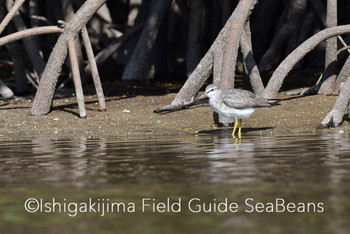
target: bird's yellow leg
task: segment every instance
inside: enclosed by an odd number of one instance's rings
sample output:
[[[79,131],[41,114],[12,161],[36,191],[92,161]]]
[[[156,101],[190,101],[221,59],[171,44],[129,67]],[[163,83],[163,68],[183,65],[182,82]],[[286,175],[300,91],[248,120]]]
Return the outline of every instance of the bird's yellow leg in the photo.
[[[241,138],[242,134],[241,130],[242,126],[242,124],[243,120],[241,119],[239,119],[239,126],[238,137]]]
[[[234,124],[234,128],[232,133],[232,137],[235,138],[235,134],[238,124],[238,122],[236,118],[235,119]]]

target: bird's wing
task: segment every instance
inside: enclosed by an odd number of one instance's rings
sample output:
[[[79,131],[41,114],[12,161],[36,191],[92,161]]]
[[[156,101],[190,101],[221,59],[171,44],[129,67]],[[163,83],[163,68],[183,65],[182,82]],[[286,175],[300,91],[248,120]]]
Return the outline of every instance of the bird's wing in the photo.
[[[249,91],[245,90],[233,89],[234,90],[230,89],[223,95],[223,101],[226,106],[236,109],[252,108],[267,107],[271,106],[266,99],[265,99],[255,96],[255,94]]]

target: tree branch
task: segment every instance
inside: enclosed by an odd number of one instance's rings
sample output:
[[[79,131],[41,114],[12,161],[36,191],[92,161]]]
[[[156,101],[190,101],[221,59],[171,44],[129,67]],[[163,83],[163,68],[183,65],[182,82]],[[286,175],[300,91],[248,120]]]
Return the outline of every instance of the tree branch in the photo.
[[[31,114],[37,116],[46,114],[50,111],[54,92],[56,83],[61,70],[62,65],[67,55],[67,45],[68,41],[75,38],[80,30],[85,26],[87,22],[92,16],[107,0],[87,0],[82,6],[76,13],[72,19],[64,29],[55,46],[49,58],[48,62],[46,66],[35,97],[31,111]]]
[[[0,46],[18,40],[28,37],[45,34],[58,33],[60,33],[64,30],[62,28],[55,26],[42,26],[44,27],[40,27],[28,29],[16,32],[0,38]]]
[[[339,26],[325,29],[319,32],[307,40],[299,46],[291,53],[287,57],[286,59],[282,61],[273,74],[264,91],[263,97],[267,98],[274,98],[277,94],[282,85],[284,78],[288,75],[289,71],[293,68],[296,63],[300,60],[309,52],[321,42],[331,37],[350,33],[350,25],[342,25],[344,26]]]
[[[15,4],[13,6],[9,11],[8,13],[3,20],[0,25],[0,34],[2,33],[5,28],[11,20],[15,15],[20,7],[22,6],[25,1],[26,0],[16,0]]]

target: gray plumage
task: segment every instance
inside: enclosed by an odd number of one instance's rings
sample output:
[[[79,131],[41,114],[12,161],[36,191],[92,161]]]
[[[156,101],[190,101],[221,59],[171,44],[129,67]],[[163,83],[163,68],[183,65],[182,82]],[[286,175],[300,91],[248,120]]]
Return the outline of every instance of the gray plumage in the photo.
[[[217,85],[212,84],[207,86],[205,91],[205,95],[209,97],[209,103],[213,110],[218,113],[226,117],[231,118],[235,118],[240,119],[247,118],[258,108],[270,107],[278,101],[274,100],[270,100],[256,96],[255,94],[251,92],[246,90],[234,89],[224,90],[220,89]]]
[[[231,89],[226,92],[222,92],[222,95],[224,104],[232,108],[238,109],[253,108],[257,108],[270,107],[271,103],[266,99],[257,96],[253,93],[249,91],[245,90],[233,89]]]
[[[219,114],[225,117],[234,119],[234,127],[232,133],[233,138],[235,138],[235,133],[239,123],[238,137],[241,138],[242,134],[241,130],[242,126],[242,119],[247,118],[258,108],[270,107],[278,102],[277,100],[271,100],[256,96],[255,94],[247,90],[231,89],[225,90],[221,89],[216,85],[212,84],[207,86],[204,94],[197,99],[201,99],[206,96],[209,97],[209,103],[212,109]]]

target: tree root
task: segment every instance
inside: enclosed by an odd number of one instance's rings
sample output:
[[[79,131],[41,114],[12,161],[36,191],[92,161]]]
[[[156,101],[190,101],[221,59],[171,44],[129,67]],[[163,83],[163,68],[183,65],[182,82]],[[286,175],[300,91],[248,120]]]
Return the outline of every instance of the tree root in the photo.
[[[159,113],[168,112],[179,110],[183,109],[188,108],[191,106],[199,105],[200,104],[207,103],[208,101],[208,99],[196,99],[196,100],[188,102],[184,102],[179,104],[171,104],[161,108],[155,110],[152,112],[159,114]]]
[[[337,110],[334,110],[330,111],[318,127],[319,129],[330,128],[335,128],[340,126],[343,121],[344,112]]]

